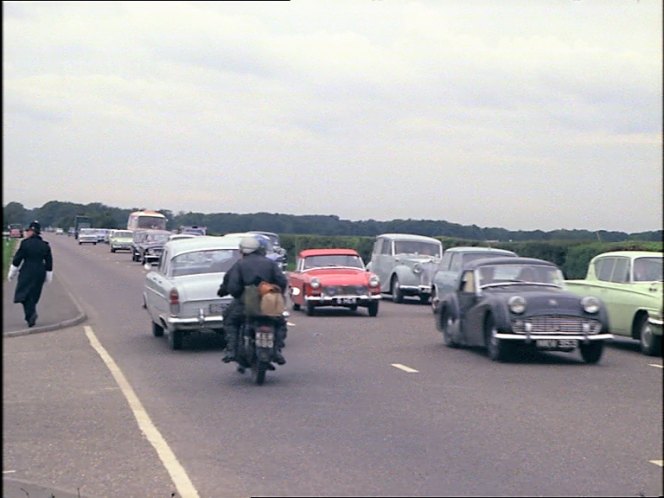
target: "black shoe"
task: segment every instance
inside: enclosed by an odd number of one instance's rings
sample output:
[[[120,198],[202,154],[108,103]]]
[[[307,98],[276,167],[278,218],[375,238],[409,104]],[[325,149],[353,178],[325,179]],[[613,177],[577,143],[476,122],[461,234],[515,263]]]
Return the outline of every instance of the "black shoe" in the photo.
[[[35,312],[29,319],[27,322],[30,328],[34,326],[38,317],[37,313]]]
[[[228,353],[222,358],[222,362],[227,363],[229,363],[235,361],[236,359],[234,355],[230,353]]]
[[[274,361],[279,365],[284,365],[286,362],[285,358],[284,358],[280,352],[276,352],[275,354],[274,352]]]
[[[241,374],[244,374],[245,372],[245,367],[241,366],[237,366],[236,370]]]

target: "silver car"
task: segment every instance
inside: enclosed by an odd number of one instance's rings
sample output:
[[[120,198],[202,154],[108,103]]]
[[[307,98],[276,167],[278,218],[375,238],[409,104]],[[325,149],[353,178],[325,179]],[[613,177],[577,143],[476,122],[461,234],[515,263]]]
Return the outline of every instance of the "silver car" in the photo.
[[[78,236],[78,244],[80,245],[86,243],[90,243],[96,245],[98,241],[97,229],[91,228],[80,228]]]
[[[218,297],[217,292],[225,274],[240,257],[238,246],[220,237],[206,236],[199,236],[192,238],[169,241],[165,245],[157,266],[147,273],[143,294],[144,305],[150,317],[153,335],[160,338],[166,331],[170,347],[175,350],[182,348],[183,337],[195,333],[214,333],[224,336],[222,312],[231,302],[232,296]],[[148,263],[146,269],[151,268]]]
[[[409,234],[390,233],[378,235],[374,244],[370,261],[368,268],[380,278],[382,292],[391,294],[393,301],[398,303],[403,301],[404,296],[418,296],[423,303],[428,303],[432,292],[431,283],[431,278],[434,269],[439,263],[442,257],[443,245],[438,239],[424,236]]]

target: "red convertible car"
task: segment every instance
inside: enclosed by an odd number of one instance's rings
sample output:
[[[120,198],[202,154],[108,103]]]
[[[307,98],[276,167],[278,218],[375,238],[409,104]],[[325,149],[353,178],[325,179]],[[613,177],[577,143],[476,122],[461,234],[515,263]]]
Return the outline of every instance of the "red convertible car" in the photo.
[[[375,317],[378,312],[381,295],[379,277],[367,270],[362,259],[354,249],[307,249],[300,252],[297,259],[295,271],[289,273],[289,291],[293,308],[298,311],[303,306],[308,316],[313,315],[315,307],[328,306],[345,307],[355,311],[358,307],[366,307],[370,316]]]

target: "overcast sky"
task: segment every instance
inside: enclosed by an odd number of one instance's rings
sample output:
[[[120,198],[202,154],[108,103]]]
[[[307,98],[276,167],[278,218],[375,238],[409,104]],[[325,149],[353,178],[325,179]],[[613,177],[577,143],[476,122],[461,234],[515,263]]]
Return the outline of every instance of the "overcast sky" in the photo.
[[[662,229],[662,0],[347,0],[295,0],[284,2],[3,2],[3,204],[14,201],[32,209],[52,200],[178,211],[336,215],[352,220],[430,219],[515,230],[600,229],[634,232]]]

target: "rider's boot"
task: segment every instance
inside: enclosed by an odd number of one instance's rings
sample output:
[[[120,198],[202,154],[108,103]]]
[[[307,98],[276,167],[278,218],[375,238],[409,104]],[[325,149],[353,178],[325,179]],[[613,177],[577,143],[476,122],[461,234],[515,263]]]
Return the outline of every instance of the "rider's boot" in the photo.
[[[234,334],[228,334],[227,336],[226,353],[222,360],[225,363],[229,363],[236,360],[236,338]]]

